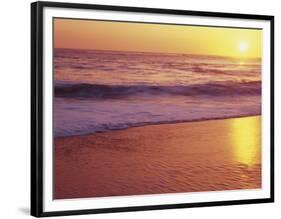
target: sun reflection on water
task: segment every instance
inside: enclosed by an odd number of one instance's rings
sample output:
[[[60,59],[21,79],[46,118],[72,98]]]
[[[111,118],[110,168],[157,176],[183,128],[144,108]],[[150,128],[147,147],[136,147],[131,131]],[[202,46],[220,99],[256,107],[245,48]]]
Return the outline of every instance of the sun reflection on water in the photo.
[[[254,117],[244,118],[232,120],[230,124],[231,133],[232,139],[232,144],[234,159],[238,162],[245,165],[250,166],[260,163],[261,155],[261,122],[260,118]]]

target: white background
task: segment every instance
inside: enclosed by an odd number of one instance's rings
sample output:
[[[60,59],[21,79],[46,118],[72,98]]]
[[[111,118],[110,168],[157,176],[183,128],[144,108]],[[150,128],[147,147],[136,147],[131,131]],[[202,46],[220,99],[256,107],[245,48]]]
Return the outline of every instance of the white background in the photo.
[[[30,112],[30,0],[1,1],[0,38],[0,105],[0,151],[0,212],[1,218],[21,218],[29,216],[29,183],[30,173],[29,169],[30,165]],[[281,105],[279,95],[281,91],[280,85],[281,79],[279,75],[280,67],[278,60],[280,60],[280,44],[278,40],[281,36],[280,30],[281,12],[281,5],[280,0],[257,0],[253,1],[237,0],[228,1],[222,0],[198,0],[194,1],[182,0],[119,0],[79,1],[74,2],[149,7],[168,8],[192,10],[215,11],[239,13],[265,14],[274,15],[276,24],[275,59],[276,108],[275,122],[276,134],[275,144],[276,164],[276,202],[273,204],[263,204],[231,206],[156,211],[121,213],[95,215],[94,217],[99,219],[120,218],[143,218],[147,217],[158,218],[242,218],[280,218],[276,215],[281,214],[280,191],[278,185],[281,181],[279,172],[280,162],[280,151],[279,146],[281,142],[280,135],[280,114],[276,112],[281,110]],[[94,215],[87,216],[74,216],[77,218],[90,218]]]

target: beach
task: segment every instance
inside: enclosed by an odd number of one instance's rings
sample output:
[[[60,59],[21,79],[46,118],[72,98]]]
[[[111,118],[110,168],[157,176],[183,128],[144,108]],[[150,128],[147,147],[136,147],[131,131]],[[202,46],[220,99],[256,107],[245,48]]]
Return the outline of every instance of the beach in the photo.
[[[55,189],[54,198],[59,199],[97,197],[153,194],[214,191],[245,189],[256,189],[261,188],[261,116],[249,116],[247,117],[166,124],[147,125],[118,130],[114,130],[91,134],[62,137],[56,137],[54,147],[55,151],[54,180]]]

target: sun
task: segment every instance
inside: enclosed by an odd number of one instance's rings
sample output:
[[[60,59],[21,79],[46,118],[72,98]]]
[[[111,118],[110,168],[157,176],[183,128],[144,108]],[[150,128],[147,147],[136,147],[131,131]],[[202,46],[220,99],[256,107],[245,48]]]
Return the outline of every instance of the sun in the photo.
[[[238,45],[239,51],[243,53],[248,51],[249,47],[248,43],[243,41],[241,41],[241,43],[240,41]]]

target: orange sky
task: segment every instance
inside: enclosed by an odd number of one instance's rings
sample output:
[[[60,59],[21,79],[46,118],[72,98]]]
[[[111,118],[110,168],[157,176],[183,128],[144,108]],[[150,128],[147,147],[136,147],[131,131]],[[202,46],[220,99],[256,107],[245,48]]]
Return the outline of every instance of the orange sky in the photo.
[[[59,19],[57,17],[54,21],[54,44],[55,48],[72,48],[87,49],[133,51],[156,52],[216,55],[242,57],[261,57],[261,46],[262,30],[229,28],[204,27],[194,26],[172,25],[148,24],[120,22],[85,20]]]

